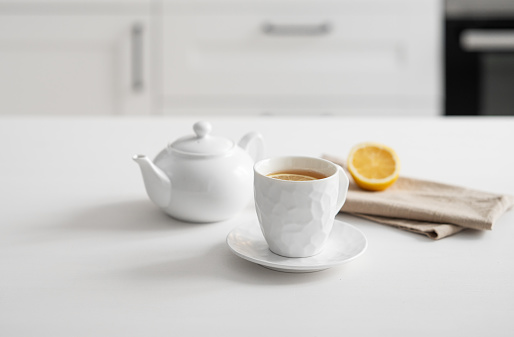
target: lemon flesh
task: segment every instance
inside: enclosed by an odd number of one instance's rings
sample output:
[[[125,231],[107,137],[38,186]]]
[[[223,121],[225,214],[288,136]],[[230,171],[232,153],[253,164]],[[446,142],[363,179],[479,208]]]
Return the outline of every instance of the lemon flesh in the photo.
[[[400,163],[399,159],[395,151],[391,148],[383,144],[366,142],[358,144],[351,149],[348,159],[348,169],[354,180],[358,186],[364,189],[374,191],[379,191],[384,190],[393,184],[399,178]]]

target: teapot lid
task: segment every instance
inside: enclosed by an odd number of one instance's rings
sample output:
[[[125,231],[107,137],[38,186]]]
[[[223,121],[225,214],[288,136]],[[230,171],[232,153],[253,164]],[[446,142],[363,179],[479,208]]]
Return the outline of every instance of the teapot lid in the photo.
[[[234,142],[226,138],[211,136],[210,134],[212,127],[211,123],[204,121],[200,121],[194,124],[193,128],[195,135],[186,136],[178,139],[169,145],[170,148],[180,153],[194,155],[220,155],[225,153],[234,147]]]

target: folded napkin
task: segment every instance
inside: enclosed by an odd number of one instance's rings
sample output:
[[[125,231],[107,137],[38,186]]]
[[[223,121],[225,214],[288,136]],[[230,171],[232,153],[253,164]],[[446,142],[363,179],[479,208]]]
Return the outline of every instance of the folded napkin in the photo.
[[[503,214],[514,206],[514,197],[509,195],[501,195],[418,179],[400,177],[392,186],[383,191],[377,192],[365,191],[351,181],[346,201],[341,211],[377,222],[425,235],[433,239],[440,239],[459,232],[467,228],[479,230],[491,230],[496,220]],[[324,158],[344,167],[344,160],[324,154]]]

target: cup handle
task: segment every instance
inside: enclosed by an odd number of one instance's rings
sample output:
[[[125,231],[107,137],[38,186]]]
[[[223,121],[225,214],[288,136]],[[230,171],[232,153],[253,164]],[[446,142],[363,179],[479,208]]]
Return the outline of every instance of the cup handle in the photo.
[[[349,186],[349,179],[348,177],[342,168],[338,165],[336,165],[338,169],[339,183],[339,191],[338,198],[336,206],[336,210],[334,216],[335,217],[344,205],[346,198]]]

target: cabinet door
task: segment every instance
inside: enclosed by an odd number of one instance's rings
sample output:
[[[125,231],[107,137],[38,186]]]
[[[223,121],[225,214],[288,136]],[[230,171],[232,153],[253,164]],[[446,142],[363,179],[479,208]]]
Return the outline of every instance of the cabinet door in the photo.
[[[150,113],[150,104],[149,33],[151,29],[149,18],[142,16],[52,15],[4,15],[0,21],[0,114],[59,114],[72,115],[83,114],[92,115],[107,114]]]
[[[171,107],[199,106],[204,101],[206,106],[213,107],[217,104],[242,108],[260,107],[273,109],[306,108],[393,108],[411,104],[436,108],[438,73],[437,6],[427,0],[411,4],[407,1],[342,1],[327,3],[315,2],[284,5],[278,2],[271,4],[245,3],[248,8],[229,6],[210,11],[183,6],[175,9],[169,4],[164,17],[164,58],[163,67],[165,104]]]

